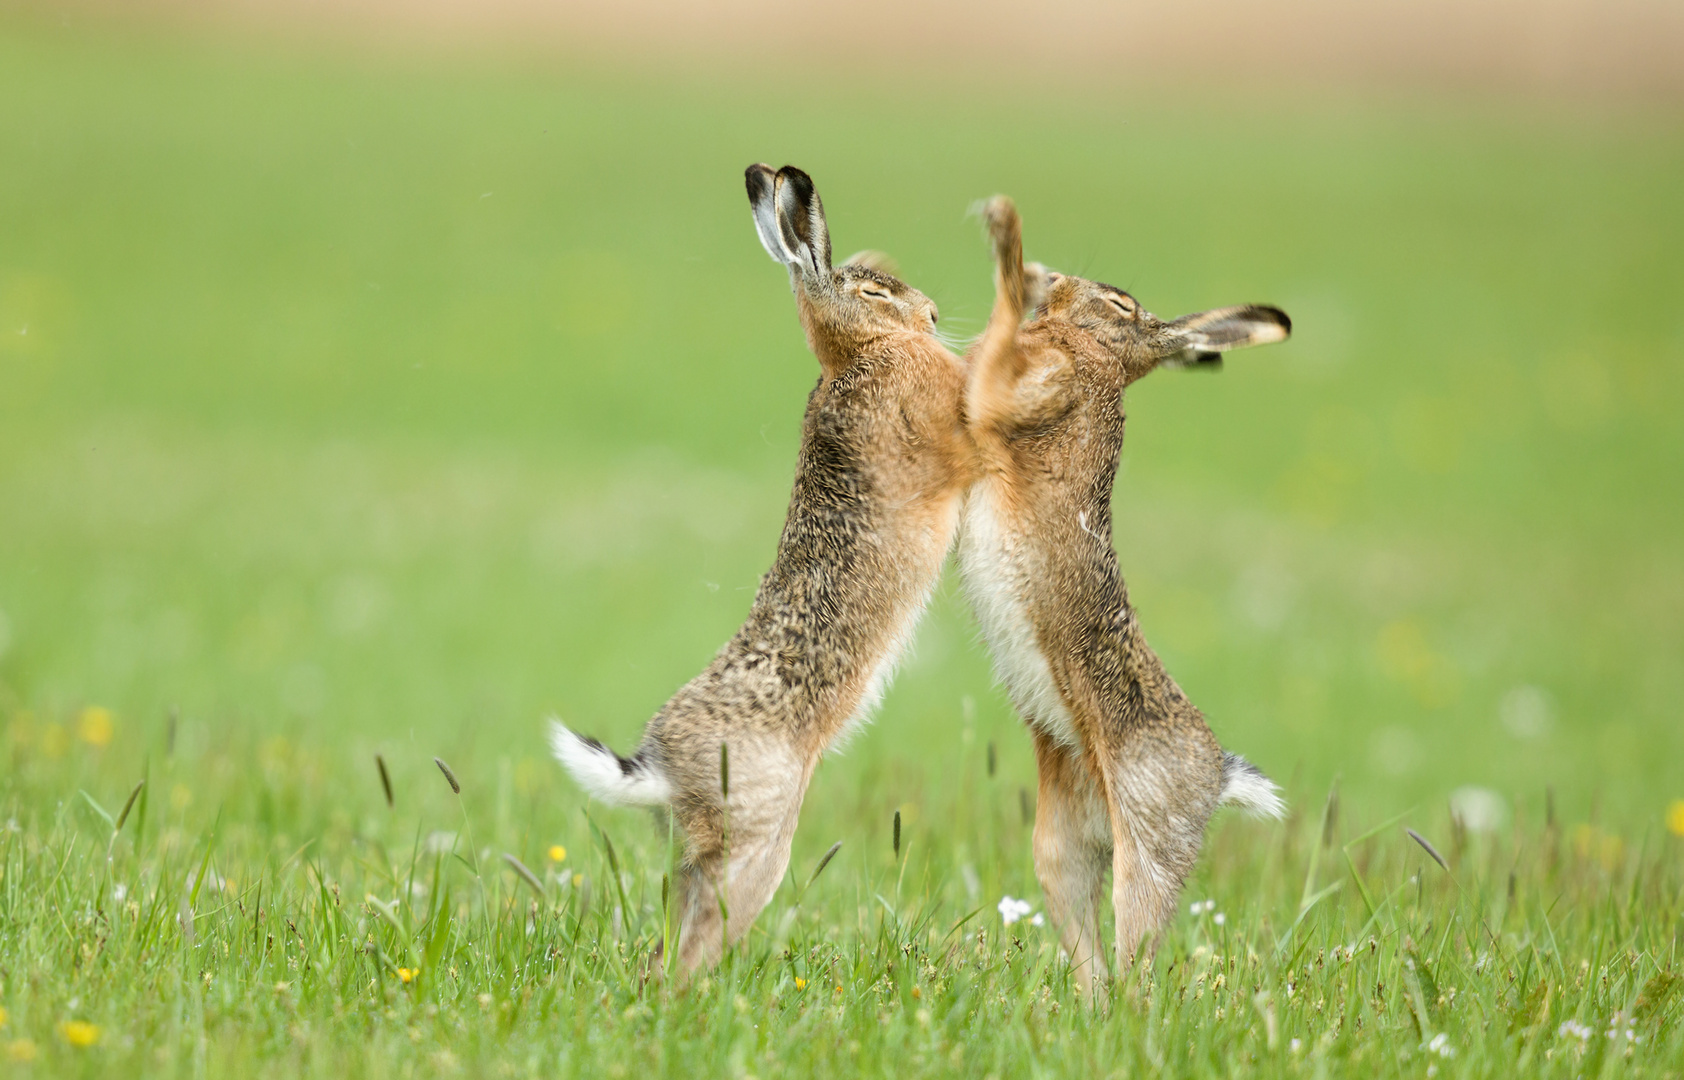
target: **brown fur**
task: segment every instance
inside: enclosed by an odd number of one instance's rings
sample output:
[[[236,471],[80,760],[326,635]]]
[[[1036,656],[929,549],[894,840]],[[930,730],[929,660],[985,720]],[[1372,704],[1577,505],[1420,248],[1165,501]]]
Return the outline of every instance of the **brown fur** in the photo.
[[[968,499],[960,562],[1001,673],[1035,735],[1041,794],[1034,843],[1037,872],[1078,979],[1090,987],[1106,963],[1097,943],[1096,909],[1107,863],[1111,867],[1116,955],[1123,966],[1168,918],[1200,848],[1205,824],[1223,795],[1228,763],[1201,715],[1165,670],[1141,632],[1111,544],[1111,492],[1124,434],[1123,391],[1162,363],[1203,363],[1228,348],[1286,336],[1286,316],[1270,308],[1227,309],[1164,323],[1113,286],[1045,273],[1045,295],[1034,321],[1019,328],[1031,285],[1024,272],[1017,213],[1008,200],[997,198],[986,211],[997,254],[997,301],[989,326],[973,353],[966,403],[983,475]]]
[[[793,493],[774,564],[763,578],[746,622],[704,671],[677,692],[648,724],[637,754],[618,763],[624,776],[664,779],[669,807],[686,840],[678,896],[680,966],[687,971],[718,960],[725,940],[739,939],[771,897],[785,872],[801,802],[819,757],[870,704],[929,595],[955,531],[962,494],[974,478],[972,445],[959,420],[965,367],[934,335],[935,307],[920,293],[879,269],[851,264],[832,269],[821,203],[801,170],[753,166],[746,176],[757,225],[769,252],[788,266],[800,318],[822,374],[807,403]],[[729,749],[730,797],[721,799],[721,743]],[[720,891],[724,891],[729,926],[722,926]],[[567,759],[564,732],[557,735],[557,752]]]

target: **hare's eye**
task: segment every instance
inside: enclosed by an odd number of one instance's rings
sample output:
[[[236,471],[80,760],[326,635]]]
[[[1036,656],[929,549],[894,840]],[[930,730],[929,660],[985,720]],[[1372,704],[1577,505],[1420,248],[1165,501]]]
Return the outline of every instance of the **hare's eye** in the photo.
[[[890,299],[889,293],[875,286],[866,285],[861,287],[861,295],[880,300],[886,301]]]
[[[1107,295],[1106,300],[1118,313],[1126,317],[1132,317],[1134,313],[1134,307],[1122,298],[1112,295]]]

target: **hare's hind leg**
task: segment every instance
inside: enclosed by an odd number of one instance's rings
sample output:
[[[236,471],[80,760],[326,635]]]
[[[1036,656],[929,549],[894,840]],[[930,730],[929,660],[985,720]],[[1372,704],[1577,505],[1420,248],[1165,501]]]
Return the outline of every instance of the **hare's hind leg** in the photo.
[[[1125,971],[1141,948],[1171,919],[1183,885],[1196,863],[1205,828],[1220,789],[1220,755],[1207,731],[1204,738],[1139,739],[1114,754],[1108,763],[1107,784],[1115,843],[1113,855],[1113,904],[1116,922],[1116,952]]]
[[[737,769],[737,756],[733,754],[733,778],[728,815],[711,808],[705,821],[685,828],[691,844],[680,877],[679,966],[687,972],[718,962],[726,942],[740,939],[774,895],[786,871],[808,773],[807,769]]]
[[[1115,949],[1119,972],[1128,972],[1145,944],[1149,954],[1157,948],[1153,936],[1170,918],[1180,884],[1179,879],[1168,881],[1164,870],[1142,848],[1126,822],[1119,817],[1114,821],[1113,830],[1116,840],[1112,854],[1112,896],[1115,924]]]
[[[1103,877],[1110,855],[1111,837],[1105,799],[1092,771],[1079,753],[1063,746],[1038,729],[1032,729],[1039,773],[1039,792],[1032,840],[1037,875],[1045,895],[1048,913],[1058,930],[1074,974],[1083,992],[1092,994],[1096,978],[1107,973],[1097,916],[1103,899]]]

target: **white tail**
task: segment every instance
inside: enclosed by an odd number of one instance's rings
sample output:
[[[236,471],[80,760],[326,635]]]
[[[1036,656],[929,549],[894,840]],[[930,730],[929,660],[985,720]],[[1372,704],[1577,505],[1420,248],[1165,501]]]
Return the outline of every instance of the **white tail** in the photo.
[[[1224,753],[1219,805],[1233,805],[1255,817],[1281,819],[1285,812],[1285,805],[1278,793],[1279,787],[1254,765],[1238,754]]]
[[[552,720],[550,738],[552,753],[590,797],[611,805],[657,805],[669,802],[671,794],[670,784],[659,768],[640,753],[629,759],[620,757],[597,740],[577,734],[556,720]]]

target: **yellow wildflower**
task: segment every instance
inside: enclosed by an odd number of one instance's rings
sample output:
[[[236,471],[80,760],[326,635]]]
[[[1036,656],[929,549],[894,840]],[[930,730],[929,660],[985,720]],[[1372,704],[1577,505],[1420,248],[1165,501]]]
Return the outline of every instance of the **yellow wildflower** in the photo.
[[[1667,828],[1675,835],[1684,837],[1684,798],[1671,802],[1666,818]]]
[[[797,977],[794,981],[795,988],[799,991],[805,989],[807,982],[804,978]]]
[[[412,982],[418,973],[418,969],[414,969],[405,967],[400,967],[396,970],[401,982],[407,984]]]
[[[575,888],[582,886],[583,881],[583,876],[582,872],[573,874],[572,883]]]
[[[0,1007],[0,1027],[5,1026],[9,1019],[9,1015],[7,1011],[4,1007]]]
[[[34,1061],[37,1055],[37,1049],[35,1043],[27,1038],[21,1038],[7,1043],[7,1058],[14,1063],[28,1063]]]
[[[102,706],[88,706],[82,710],[77,725],[77,737],[94,748],[102,748],[110,743],[114,729],[112,710]]]
[[[558,844],[551,846],[548,850],[548,858],[553,862],[559,863],[565,861],[567,857],[567,852],[564,846]]]
[[[90,1047],[97,1043],[100,1037],[100,1029],[94,1024],[84,1021],[64,1021],[59,1026],[59,1031],[66,1041],[74,1046],[82,1048]]]

